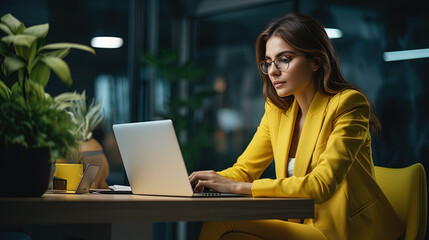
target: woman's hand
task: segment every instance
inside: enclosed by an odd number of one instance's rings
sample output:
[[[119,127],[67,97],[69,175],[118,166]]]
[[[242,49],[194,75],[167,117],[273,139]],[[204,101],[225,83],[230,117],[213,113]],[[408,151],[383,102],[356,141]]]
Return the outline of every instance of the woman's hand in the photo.
[[[193,172],[189,177],[190,182],[196,192],[202,192],[204,189],[206,187],[219,192],[232,193],[247,194],[251,194],[252,183],[246,182],[240,182],[229,179],[222,176],[218,174],[212,170],[207,171],[201,171]]]

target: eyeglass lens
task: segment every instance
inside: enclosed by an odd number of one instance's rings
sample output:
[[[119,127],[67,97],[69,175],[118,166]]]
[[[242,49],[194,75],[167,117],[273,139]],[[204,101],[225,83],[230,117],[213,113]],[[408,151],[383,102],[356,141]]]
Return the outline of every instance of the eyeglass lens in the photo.
[[[278,70],[282,72],[287,70],[289,66],[289,59],[287,58],[283,58],[278,59],[273,60],[275,61],[269,62],[266,60],[261,62],[260,64],[260,68],[263,73],[267,75],[268,75],[268,71],[273,62],[274,64]]]

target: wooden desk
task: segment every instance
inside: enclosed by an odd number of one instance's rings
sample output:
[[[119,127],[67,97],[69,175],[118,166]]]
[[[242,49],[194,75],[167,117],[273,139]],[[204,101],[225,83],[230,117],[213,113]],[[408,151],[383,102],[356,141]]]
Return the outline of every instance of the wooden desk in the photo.
[[[134,224],[146,224],[145,231],[151,228],[151,222],[199,221],[232,220],[306,218],[314,218],[314,201],[310,199],[284,198],[198,198],[164,197],[116,194],[86,194],[82,195],[66,194],[45,194],[40,198],[0,198],[0,224],[78,224],[82,223],[105,224],[112,224],[112,239],[131,230],[125,226],[137,226]]]

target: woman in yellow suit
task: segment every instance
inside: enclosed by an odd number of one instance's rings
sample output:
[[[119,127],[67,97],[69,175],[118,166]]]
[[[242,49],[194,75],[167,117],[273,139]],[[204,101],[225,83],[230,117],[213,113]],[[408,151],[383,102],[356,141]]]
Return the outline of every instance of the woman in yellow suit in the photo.
[[[380,129],[380,124],[371,110],[364,94],[345,80],[340,70],[338,58],[330,41],[323,27],[311,17],[301,14],[292,13],[272,22],[257,40],[256,47],[257,62],[264,85],[265,113],[253,138],[247,148],[232,167],[220,172],[208,171],[193,172],[190,176],[190,180],[196,191],[201,191],[206,187],[223,192],[251,194],[255,197],[306,197],[315,199],[315,219],[263,220],[217,222],[204,223],[199,239],[219,239],[227,232],[242,232],[264,239],[366,239],[388,240],[400,238],[405,229],[390,204],[375,181],[371,147],[370,129],[375,130]],[[277,179],[260,179],[261,175],[274,158]]]

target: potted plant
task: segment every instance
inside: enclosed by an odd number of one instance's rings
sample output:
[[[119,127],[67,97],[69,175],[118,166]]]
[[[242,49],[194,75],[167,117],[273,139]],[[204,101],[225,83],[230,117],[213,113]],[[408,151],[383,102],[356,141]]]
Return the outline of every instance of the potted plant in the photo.
[[[0,40],[0,185],[1,191],[0,196],[41,196],[46,190],[48,182],[51,163],[57,158],[68,156],[72,150],[80,143],[74,133],[75,125],[69,117],[66,111],[60,108],[56,100],[43,90],[48,82],[52,70],[66,85],[71,85],[72,81],[69,67],[63,58],[67,56],[71,48],[83,50],[96,54],[93,49],[84,45],[71,43],[63,43],[45,44],[45,38],[49,29],[48,23],[27,27],[9,13],[0,18],[0,28],[5,34]]]
[[[78,149],[77,147],[68,158],[62,161],[63,162],[83,164],[95,164],[100,166],[99,170],[92,184],[91,188],[108,188],[106,180],[109,174],[109,165],[101,145],[93,136],[93,132],[102,122],[105,117],[101,101],[96,101],[93,99],[88,103],[85,91],[82,94],[76,93],[63,94],[64,96],[56,100],[60,104],[60,108],[66,110],[73,123],[75,124],[75,133],[80,143]],[[85,161],[82,160],[85,156]]]

